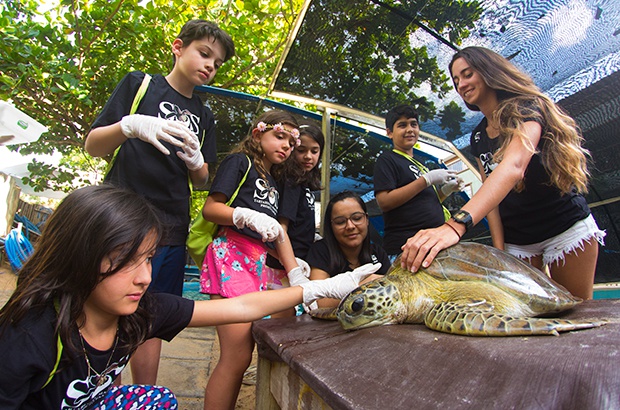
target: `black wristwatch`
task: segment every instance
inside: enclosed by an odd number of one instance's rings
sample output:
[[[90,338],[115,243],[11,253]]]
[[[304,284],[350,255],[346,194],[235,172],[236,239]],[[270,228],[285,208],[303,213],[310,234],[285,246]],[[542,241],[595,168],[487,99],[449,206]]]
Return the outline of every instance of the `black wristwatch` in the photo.
[[[467,232],[473,225],[473,221],[471,216],[468,212],[463,210],[459,210],[459,211],[455,213],[452,217],[453,220],[461,224],[465,225],[466,231]]]

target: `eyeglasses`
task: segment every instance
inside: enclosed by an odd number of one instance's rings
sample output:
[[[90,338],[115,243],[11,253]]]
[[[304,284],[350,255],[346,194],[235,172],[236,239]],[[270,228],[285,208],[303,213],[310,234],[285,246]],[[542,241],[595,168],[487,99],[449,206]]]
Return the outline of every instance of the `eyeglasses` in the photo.
[[[363,212],[356,212],[352,214],[347,218],[343,216],[337,217],[331,220],[333,225],[338,228],[344,228],[349,220],[355,225],[360,225],[366,220],[367,214]]]

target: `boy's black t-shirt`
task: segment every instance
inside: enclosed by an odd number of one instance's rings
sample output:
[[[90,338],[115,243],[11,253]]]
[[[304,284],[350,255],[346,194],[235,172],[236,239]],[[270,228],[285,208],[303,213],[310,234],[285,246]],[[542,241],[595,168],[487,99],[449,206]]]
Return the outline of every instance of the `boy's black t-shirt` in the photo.
[[[383,247],[389,255],[397,255],[402,252],[401,247],[406,243],[407,239],[415,235],[419,230],[433,228],[440,226],[445,222],[442,206],[432,185],[422,191],[402,205],[389,211],[383,213],[384,225]],[[375,193],[397,189],[414,181],[422,176],[421,170],[405,157],[390,150],[384,152],[378,157],[374,170],[374,187]]]
[[[165,155],[152,145],[133,137],[122,144],[112,167],[105,178],[105,182],[128,188],[142,195],[162,211],[162,218],[167,228],[167,234],[161,245],[184,245],[190,223],[189,210],[190,203],[189,172],[186,165],[176,154],[181,149],[165,142],[160,141],[170,151],[170,155]],[[214,117],[210,109],[206,107],[196,95],[191,98],[185,97],[172,88],[164,77],[158,74],[153,76],[146,93],[140,103],[136,113],[182,122],[202,141],[201,151],[206,162],[216,162],[216,142]],[[132,103],[144,77],[144,73],[135,71],[128,74],[121,80],[92,126],[94,128],[114,124],[129,114]]]
[[[51,304],[42,310],[31,311],[17,326],[8,326],[2,329],[0,340],[0,408],[29,410],[42,409],[89,409],[103,398],[118,375],[122,372],[129,360],[129,353],[120,339],[116,349],[112,348],[106,351],[99,351],[85,344],[91,366],[101,372],[108,366],[109,371],[104,383],[100,386],[96,386],[97,376],[89,370],[82,352],[71,362],[69,348],[64,347],[57,373],[45,388],[41,389],[47,380],[56,362],[57,348],[57,336],[54,328],[57,318],[55,307]],[[189,324],[194,310],[194,301],[165,293],[153,293],[152,324],[149,338],[155,337],[170,341]],[[72,336],[75,344],[81,349],[80,337],[77,328]]]

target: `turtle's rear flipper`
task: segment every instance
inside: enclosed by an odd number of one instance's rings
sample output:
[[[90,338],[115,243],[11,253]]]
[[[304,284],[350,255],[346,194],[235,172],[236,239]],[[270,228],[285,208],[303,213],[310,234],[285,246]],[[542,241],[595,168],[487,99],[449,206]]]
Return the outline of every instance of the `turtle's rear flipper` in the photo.
[[[336,313],[337,308],[333,307],[331,308],[321,308],[313,309],[308,312],[309,313],[311,317],[319,319],[330,320],[337,320]]]
[[[472,336],[514,336],[537,335],[557,335],[562,332],[592,328],[604,325],[606,322],[597,322],[573,321],[557,319],[533,318],[515,318],[492,313],[492,307],[486,304],[475,306],[463,305],[447,302],[435,306],[428,314],[425,319],[425,325],[431,329],[447,333]]]

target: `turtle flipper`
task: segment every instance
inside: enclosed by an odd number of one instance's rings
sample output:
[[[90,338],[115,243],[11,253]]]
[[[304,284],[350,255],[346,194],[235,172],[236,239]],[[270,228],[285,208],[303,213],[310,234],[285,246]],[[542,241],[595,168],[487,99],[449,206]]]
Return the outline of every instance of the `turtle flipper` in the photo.
[[[493,306],[484,302],[467,305],[445,302],[437,305],[425,316],[425,325],[431,329],[447,333],[472,336],[514,336],[537,335],[557,335],[561,332],[597,327],[605,324],[605,322],[599,322],[573,321],[557,319],[535,318],[517,318],[493,313]]]
[[[332,307],[328,308],[321,308],[313,309],[308,312],[311,317],[319,319],[330,320],[337,320],[337,318],[336,314],[337,308],[335,307]]]

